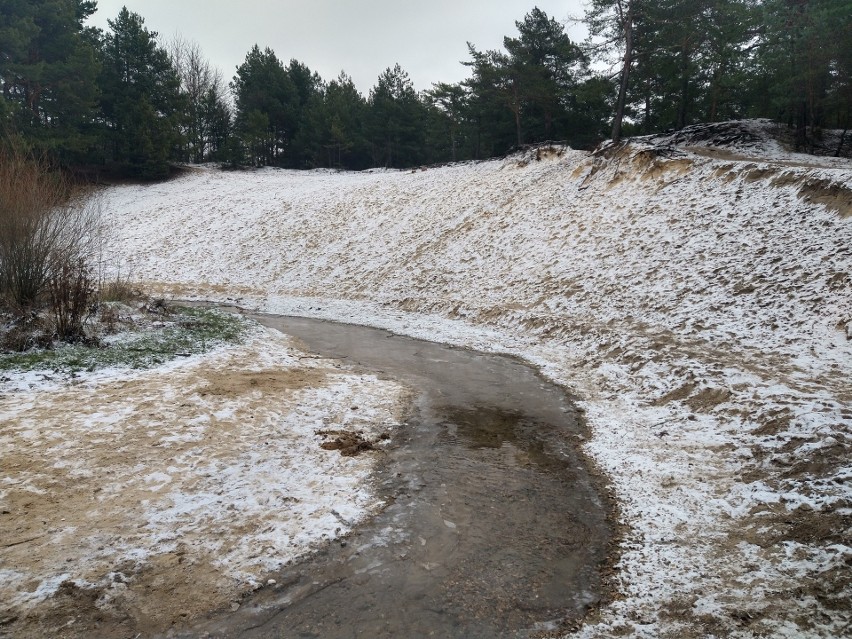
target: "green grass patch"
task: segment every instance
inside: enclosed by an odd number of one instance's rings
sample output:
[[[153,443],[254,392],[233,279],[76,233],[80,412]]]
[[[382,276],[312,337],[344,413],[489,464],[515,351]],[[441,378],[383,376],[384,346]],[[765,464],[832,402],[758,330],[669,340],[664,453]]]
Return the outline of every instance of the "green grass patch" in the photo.
[[[246,331],[246,322],[238,316],[211,309],[175,307],[173,313],[163,318],[164,326],[148,329],[129,338],[112,344],[98,346],[68,345],[59,346],[53,349],[40,349],[22,353],[0,354],[0,371],[28,371],[41,370],[59,373],[75,373],[111,367],[149,368],[179,357],[204,353],[219,345],[240,342]]]

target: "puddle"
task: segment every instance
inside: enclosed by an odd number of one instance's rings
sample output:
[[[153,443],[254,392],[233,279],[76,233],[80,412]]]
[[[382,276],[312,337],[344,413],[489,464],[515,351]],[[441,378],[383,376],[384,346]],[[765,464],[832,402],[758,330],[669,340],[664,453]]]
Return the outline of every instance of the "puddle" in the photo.
[[[600,599],[600,569],[612,534],[606,522],[607,509],[574,446],[585,436],[574,407],[561,389],[543,380],[534,370],[510,358],[474,352],[398,336],[379,330],[305,319],[262,316],[258,321],[300,339],[309,351],[362,367],[369,372],[403,381],[415,389],[416,399],[410,418],[394,439],[375,476],[377,489],[389,506],[343,541],[336,542],[305,561],[274,575],[277,583],[250,596],[238,611],[212,619],[186,636],[240,637],[337,638],[464,637],[470,639],[532,637],[582,617]]]

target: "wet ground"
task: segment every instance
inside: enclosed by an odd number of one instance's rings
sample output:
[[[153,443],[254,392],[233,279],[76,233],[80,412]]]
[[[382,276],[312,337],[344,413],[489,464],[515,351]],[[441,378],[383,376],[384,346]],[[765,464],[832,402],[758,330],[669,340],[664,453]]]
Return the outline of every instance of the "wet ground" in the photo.
[[[576,448],[585,436],[579,415],[563,390],[543,380],[534,370],[510,358],[479,353],[401,337],[379,330],[297,318],[259,317],[260,322],[298,338],[312,351],[404,382],[414,388],[416,399],[410,418],[389,449],[384,455],[374,481],[389,507],[351,535],[274,577],[276,583],[251,595],[238,610],[216,616],[183,636],[321,638],[463,637],[468,638],[528,637],[555,630],[576,620],[600,600],[602,566],[611,535],[607,522],[607,507]]]

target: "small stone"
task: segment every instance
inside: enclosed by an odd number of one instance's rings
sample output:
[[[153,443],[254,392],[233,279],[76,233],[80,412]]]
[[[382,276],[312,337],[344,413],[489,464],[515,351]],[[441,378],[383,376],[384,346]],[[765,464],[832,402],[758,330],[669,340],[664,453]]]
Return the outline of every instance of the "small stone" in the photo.
[[[277,583],[275,579],[268,579],[267,584],[267,585],[271,586],[276,584]]]
[[[236,612],[240,607],[240,603],[236,602],[233,602],[230,607],[230,609],[232,612]]]

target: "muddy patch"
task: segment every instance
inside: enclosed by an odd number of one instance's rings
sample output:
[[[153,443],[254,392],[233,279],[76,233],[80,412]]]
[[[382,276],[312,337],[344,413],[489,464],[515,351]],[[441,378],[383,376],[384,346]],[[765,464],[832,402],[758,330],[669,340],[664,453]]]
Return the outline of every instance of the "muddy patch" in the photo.
[[[355,456],[365,452],[378,450],[380,442],[386,441],[390,439],[390,435],[383,433],[375,440],[368,439],[363,432],[351,432],[335,430],[324,430],[322,431],[316,431],[318,435],[326,439],[320,446],[323,450],[332,451],[339,451],[342,456],[347,457]]]
[[[852,514],[836,512],[834,508],[827,510],[818,510],[808,507],[800,507],[791,511],[781,508],[755,513],[753,528],[754,536],[748,536],[750,543],[766,548],[790,541],[805,544],[830,544],[835,543],[852,544]]]
[[[211,372],[204,376],[199,392],[202,397],[211,396],[217,397],[234,398],[252,394],[264,394],[272,396],[281,396],[308,387],[317,388],[326,384],[327,372],[313,368],[297,368],[290,370],[271,371],[263,372],[229,371],[221,371]]]
[[[396,336],[380,330],[292,318],[266,318],[261,321],[297,337],[312,351],[397,379],[416,390],[413,414],[385,452],[375,480],[387,508],[344,540],[333,543],[313,557],[273,575],[275,583],[244,600],[238,612],[227,611],[179,636],[192,637],[209,632],[218,637],[313,637],[326,639],[359,636],[381,639],[434,636],[485,639],[543,636],[570,628],[609,596],[603,573],[613,560],[612,506],[578,450],[587,433],[569,396],[517,361]],[[325,436],[350,443],[346,433],[330,431]]]
[[[676,402],[681,402],[687,406],[694,412],[712,412],[721,405],[729,401],[733,393],[727,389],[707,387],[695,382],[687,382],[651,402],[654,406],[661,406]]]

